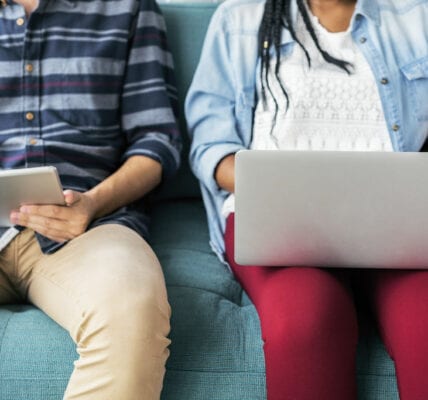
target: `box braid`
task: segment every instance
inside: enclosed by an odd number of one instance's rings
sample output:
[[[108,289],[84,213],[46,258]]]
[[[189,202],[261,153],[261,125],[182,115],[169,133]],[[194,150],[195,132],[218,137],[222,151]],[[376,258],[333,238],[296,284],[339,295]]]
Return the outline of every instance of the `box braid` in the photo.
[[[266,106],[266,90],[269,92],[274,102],[275,108],[273,119],[275,122],[279,110],[278,103],[274,96],[270,86],[268,77],[271,65],[271,57],[270,50],[273,45],[275,52],[275,58],[274,75],[286,100],[286,111],[289,106],[289,97],[279,77],[280,57],[280,42],[282,29],[287,29],[294,40],[302,49],[307,59],[309,67],[311,64],[311,59],[309,53],[297,37],[293,24],[291,13],[291,0],[266,0],[264,11],[259,29],[259,45],[258,54],[261,59],[260,77],[261,85],[261,97],[264,107]],[[344,70],[349,74],[351,70],[352,65],[345,61],[333,57],[321,47],[313,27],[306,7],[303,0],[296,0],[299,12],[302,16],[305,26],[319,51],[326,62],[333,64]],[[272,132],[274,123],[272,126],[271,134]]]

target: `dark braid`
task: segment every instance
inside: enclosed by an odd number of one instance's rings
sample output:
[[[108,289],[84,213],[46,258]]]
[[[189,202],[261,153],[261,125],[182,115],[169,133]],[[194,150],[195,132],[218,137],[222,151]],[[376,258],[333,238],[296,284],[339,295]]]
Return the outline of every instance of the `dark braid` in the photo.
[[[260,78],[261,84],[261,98],[263,103],[263,107],[266,108],[267,103],[266,90],[267,89],[273,100],[275,108],[270,134],[274,140],[273,132],[274,122],[276,120],[279,108],[278,103],[271,89],[268,77],[270,69],[270,50],[272,43],[275,49],[276,57],[275,71],[274,69],[275,76],[286,99],[288,105],[288,95],[279,78],[280,54],[280,43],[281,31],[284,25],[282,21],[283,7],[286,0],[266,0],[265,7],[259,32],[259,53],[261,60]]]
[[[351,73],[351,64],[347,62],[333,57],[327,52],[321,48],[319,42],[312,25],[306,7],[303,3],[304,0],[297,0],[297,4],[300,12],[303,18],[304,23],[312,38],[317,48],[323,57],[326,62],[333,64],[344,70],[349,74]]]
[[[268,78],[271,65],[270,49],[273,46],[276,58],[275,63],[274,75],[286,100],[286,111],[289,106],[289,97],[283,85],[279,76],[280,61],[280,42],[282,29],[286,28],[295,42],[301,47],[307,59],[309,67],[311,66],[311,59],[309,53],[298,38],[293,23],[291,13],[291,0],[266,0],[264,11],[259,29],[259,45],[258,54],[261,60],[260,76],[261,88],[261,99],[265,108],[266,104],[266,88],[273,100],[275,108],[271,132],[271,136],[279,109],[278,103],[271,89]],[[322,49],[320,45],[312,24],[307,10],[303,0],[296,0],[300,14],[301,14],[306,27],[317,48],[326,62],[333,64],[344,70],[349,74],[351,70],[352,65],[345,61],[334,58],[329,53]]]
[[[258,52],[261,59],[260,79],[261,83],[261,95],[263,103],[266,104],[265,79],[267,83],[267,78],[270,65],[270,57],[269,53],[270,45],[272,41],[272,36],[273,2],[272,0],[267,0],[265,4],[264,12],[260,26],[259,31],[259,47]],[[269,91],[271,89],[268,87]],[[265,73],[265,76],[262,74]]]

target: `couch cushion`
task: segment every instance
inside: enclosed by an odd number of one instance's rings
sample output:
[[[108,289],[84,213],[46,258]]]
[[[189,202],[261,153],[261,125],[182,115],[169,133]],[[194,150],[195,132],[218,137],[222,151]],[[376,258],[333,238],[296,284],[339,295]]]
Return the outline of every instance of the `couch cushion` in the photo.
[[[209,248],[205,214],[200,200],[189,200],[176,203],[165,203],[154,210],[152,225],[152,245],[160,260],[165,273],[169,298],[172,308],[171,354],[167,364],[166,382],[162,399],[224,399],[237,400],[245,392],[245,399],[256,400],[265,398],[265,386],[263,352],[258,319],[253,307],[247,299],[240,286],[223,264],[221,264]]]
[[[205,213],[201,200],[181,200],[176,203],[164,202],[154,208],[152,244],[164,268],[172,310],[171,355],[168,361],[162,400],[265,400],[264,363],[259,323],[256,311],[247,297],[230,273],[217,259],[209,248]],[[0,306],[0,400],[61,400],[76,358],[75,346],[67,332],[40,311],[29,305]],[[199,189],[186,161],[189,144],[182,111],[183,100],[197,62],[209,19],[217,4],[178,4],[170,3],[161,5],[168,27],[168,39],[175,60],[178,91],[181,108],[181,127],[184,137],[183,165],[172,185],[164,186],[158,198],[199,197]],[[360,400],[398,400],[393,365],[374,330],[370,328],[360,339],[357,362]]]
[[[263,346],[258,317],[255,309],[229,271],[216,257],[209,247],[206,217],[202,201],[197,199],[160,203],[153,209],[152,234],[152,243],[164,269],[172,310],[171,355],[167,365],[166,383],[162,399],[171,400],[184,397],[190,399],[246,399],[263,400],[265,395]],[[370,400],[398,400],[393,363],[387,354],[373,326],[365,315],[361,315],[361,333],[357,356],[357,372],[359,399]],[[251,384],[252,392],[244,388]]]
[[[73,368],[73,362],[77,357],[74,344],[66,331],[40,311],[31,306],[21,305],[13,305],[0,307],[0,400],[59,400],[64,392]]]
[[[168,361],[162,400],[241,400],[265,400],[264,362],[259,322],[256,311],[231,274],[217,259],[209,248],[205,213],[201,200],[184,200],[173,203],[167,202],[157,205],[153,213],[153,247],[158,254],[164,269],[172,308],[171,354]],[[57,400],[61,399],[73,367],[73,362],[77,357],[74,344],[67,333],[42,312],[30,305],[0,306],[0,400]],[[387,354],[372,325],[365,319],[358,348],[357,367],[359,400],[398,400],[393,363]]]
[[[184,108],[184,100],[195,69],[199,60],[199,55],[210,19],[218,4],[212,3],[161,3],[160,6],[166,22],[168,43],[173,56],[177,81],[177,87],[179,103],[179,126],[182,133],[183,144],[182,159],[182,164],[174,180],[174,185],[165,185],[157,194],[157,198],[174,198],[200,196],[200,192],[198,184],[195,178],[191,172],[187,160],[189,145],[189,141],[183,108]]]

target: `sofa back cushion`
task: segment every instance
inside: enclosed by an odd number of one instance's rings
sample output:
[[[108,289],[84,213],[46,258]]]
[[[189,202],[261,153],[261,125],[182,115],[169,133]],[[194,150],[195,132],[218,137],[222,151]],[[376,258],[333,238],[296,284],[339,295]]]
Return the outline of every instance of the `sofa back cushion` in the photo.
[[[200,197],[200,191],[198,183],[190,169],[188,161],[189,141],[183,108],[184,104],[184,100],[198,62],[203,42],[210,19],[217,6],[215,3],[159,3],[166,22],[168,43],[174,59],[176,80],[179,100],[179,124],[183,139],[183,148],[181,156],[181,166],[176,176],[169,182],[157,193],[156,198],[165,199],[191,197]]]

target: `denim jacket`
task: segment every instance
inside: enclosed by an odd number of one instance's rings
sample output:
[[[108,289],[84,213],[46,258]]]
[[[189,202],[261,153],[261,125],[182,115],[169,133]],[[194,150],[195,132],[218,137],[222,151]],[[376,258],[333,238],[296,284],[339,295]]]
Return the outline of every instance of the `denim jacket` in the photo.
[[[200,60],[186,99],[185,110],[191,139],[190,162],[193,171],[200,181],[202,193],[207,213],[212,248],[223,262],[224,246],[223,236],[225,221],[220,212],[223,203],[228,193],[217,186],[214,175],[218,163],[227,155],[249,147],[252,136],[252,124],[256,98],[256,79],[260,63],[257,55],[258,43],[258,30],[264,7],[264,0],[227,0],[218,7],[211,21],[205,40]],[[351,22],[352,37],[370,65],[376,81],[394,151],[420,151],[428,134],[428,0],[358,0]],[[295,43],[287,29],[283,29],[281,43],[281,56],[286,57],[292,50]],[[297,16],[296,1],[292,0],[292,14],[295,21]]]

